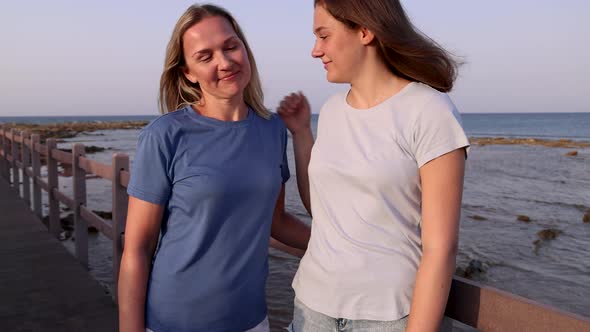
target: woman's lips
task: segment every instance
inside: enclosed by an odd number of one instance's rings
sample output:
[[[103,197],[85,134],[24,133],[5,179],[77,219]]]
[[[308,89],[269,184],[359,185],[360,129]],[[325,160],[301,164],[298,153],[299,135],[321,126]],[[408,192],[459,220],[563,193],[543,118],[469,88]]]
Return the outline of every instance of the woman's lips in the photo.
[[[219,79],[222,81],[226,81],[233,80],[238,75],[239,71],[237,71],[229,75],[225,76]]]

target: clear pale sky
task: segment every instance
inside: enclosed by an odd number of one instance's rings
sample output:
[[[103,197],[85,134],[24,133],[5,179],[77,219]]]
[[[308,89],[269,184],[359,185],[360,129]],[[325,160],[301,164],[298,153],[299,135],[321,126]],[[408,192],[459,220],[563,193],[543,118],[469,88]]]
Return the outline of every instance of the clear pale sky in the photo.
[[[157,114],[157,92],[165,48],[175,22],[192,1],[168,0],[92,0],[55,0],[51,1],[5,0],[0,3],[0,116],[95,115],[134,115]],[[465,61],[455,88],[451,95],[462,113],[503,112],[589,112],[587,98],[590,94],[590,2],[586,0],[510,0],[487,1],[465,0],[404,0],[404,5],[416,26]],[[321,62],[309,56],[315,39],[312,33],[313,0],[219,0],[209,2],[222,5],[233,13],[243,28],[255,55],[263,81],[267,107],[274,109],[283,95],[300,89],[309,97],[315,113],[329,95],[347,86],[327,83]]]

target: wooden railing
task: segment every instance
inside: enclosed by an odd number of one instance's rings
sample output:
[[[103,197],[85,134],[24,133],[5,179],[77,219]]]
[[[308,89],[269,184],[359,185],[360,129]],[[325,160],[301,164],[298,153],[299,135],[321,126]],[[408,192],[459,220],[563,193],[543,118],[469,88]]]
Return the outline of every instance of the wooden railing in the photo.
[[[111,165],[106,165],[86,158],[84,144],[75,143],[71,153],[56,149],[56,140],[52,138],[47,139],[46,144],[41,144],[39,135],[35,135],[2,126],[0,130],[0,175],[12,183],[12,187],[20,192],[20,175],[22,171],[22,197],[31,207],[38,217],[42,219],[41,189],[48,193],[49,211],[49,231],[57,237],[61,231],[59,203],[65,204],[74,212],[75,252],[77,259],[88,268],[88,226],[94,226],[113,242],[113,294],[116,303],[118,274],[124,242],[124,233],[128,199],[126,191],[130,176],[129,169],[129,157],[125,154],[117,153],[113,154]],[[465,324],[484,331],[549,331],[571,332],[590,331],[590,319],[535,302],[515,295],[462,278],[454,277],[445,315]],[[87,208],[86,180],[88,174],[112,181],[112,221],[105,220]],[[73,198],[59,191],[58,165],[72,168],[73,186]],[[41,164],[44,158],[47,164],[47,183],[41,176]]]
[[[112,165],[107,165],[85,158],[85,145],[78,143],[74,145],[71,153],[57,149],[56,139],[48,138],[44,144],[40,144],[40,136],[4,127],[0,129],[0,174],[12,183],[12,187],[20,193],[21,174],[22,172],[22,197],[33,210],[38,217],[42,218],[42,190],[48,193],[48,229],[56,238],[62,232],[59,203],[63,204],[73,211],[74,219],[75,255],[82,265],[88,268],[88,227],[93,226],[112,241],[112,253],[113,259],[112,278],[114,286],[112,290],[115,301],[117,301],[117,285],[119,269],[122,253],[128,198],[126,191],[129,179],[129,157],[125,154],[115,153],[112,158]],[[86,181],[87,174],[110,180],[112,185],[112,220],[105,220],[87,208]],[[58,169],[60,165],[65,168],[71,168],[73,198],[60,191]],[[41,166],[43,160],[47,164],[47,182],[41,175]],[[31,194],[31,183],[33,189]]]

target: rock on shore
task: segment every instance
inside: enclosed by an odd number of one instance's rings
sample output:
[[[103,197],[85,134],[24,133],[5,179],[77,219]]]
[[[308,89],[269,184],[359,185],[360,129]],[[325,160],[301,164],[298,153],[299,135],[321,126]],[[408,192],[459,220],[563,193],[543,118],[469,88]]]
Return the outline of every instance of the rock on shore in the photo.
[[[149,121],[120,121],[118,122],[80,122],[49,124],[26,124],[22,123],[6,124],[7,127],[30,132],[32,134],[39,134],[43,142],[47,138],[70,138],[84,132],[92,132],[100,130],[133,129],[140,129],[147,125]]]
[[[483,146],[488,145],[536,145],[548,147],[565,148],[585,148],[590,147],[590,142],[583,142],[566,139],[552,140],[532,138],[515,138],[493,137],[472,137],[469,139],[471,144]]]

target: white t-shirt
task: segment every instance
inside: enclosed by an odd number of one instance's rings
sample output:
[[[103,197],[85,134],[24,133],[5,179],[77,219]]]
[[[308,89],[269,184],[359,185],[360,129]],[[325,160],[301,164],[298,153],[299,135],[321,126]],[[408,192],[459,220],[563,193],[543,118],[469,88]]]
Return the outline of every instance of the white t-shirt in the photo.
[[[310,241],[293,282],[296,297],[309,308],[335,318],[360,319],[389,321],[401,318],[409,314],[416,274],[421,258],[421,185],[419,168],[429,161],[458,148],[467,147],[469,143],[460,123],[460,117],[449,97],[424,84],[413,82],[385,101],[373,108],[361,110],[352,108],[346,101],[346,93],[337,94],[328,100],[320,112],[317,138],[313,147],[309,167],[310,195],[313,218]]]

